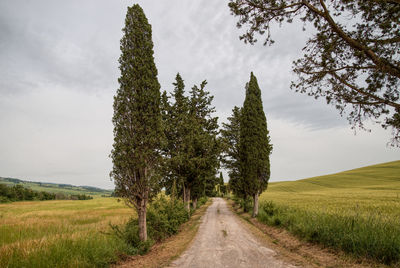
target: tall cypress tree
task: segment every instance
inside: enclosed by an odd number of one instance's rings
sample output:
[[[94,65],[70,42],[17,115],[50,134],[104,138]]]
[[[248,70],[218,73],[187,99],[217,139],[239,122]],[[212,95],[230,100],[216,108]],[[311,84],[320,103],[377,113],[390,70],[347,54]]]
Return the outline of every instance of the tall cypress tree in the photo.
[[[114,114],[113,118],[114,130],[114,142],[111,156],[113,163],[113,168],[110,174],[114,180],[118,194],[126,199],[127,203],[135,208],[138,214],[139,230],[139,236],[142,241],[147,240],[146,216],[146,206],[148,202],[160,189],[160,179],[157,171],[161,161],[160,150],[163,138],[162,123],[160,109],[160,87],[157,77],[157,71],[154,61],[153,53],[152,30],[142,9],[138,4],[128,7],[123,31],[124,35],[120,43],[121,55],[119,59],[121,75],[118,81],[120,85],[114,98]]]
[[[211,106],[213,98],[208,91],[204,90],[207,82],[203,81],[200,86],[193,86],[190,92],[190,107],[189,118],[191,127],[187,142],[189,150],[190,161],[188,167],[189,172],[184,182],[184,191],[186,195],[185,199],[187,202],[191,200],[196,203],[199,196],[205,192],[208,183],[206,178],[215,177],[216,172],[219,167],[219,157],[221,146],[217,138],[218,132],[218,117],[213,117],[213,113],[215,112],[215,108]]]
[[[272,146],[270,143],[270,139],[266,119],[263,109],[261,97],[261,92],[255,76],[251,72],[250,80],[246,87],[246,95],[242,111],[240,123],[240,146],[239,150],[240,158],[240,171],[244,184],[244,188],[247,194],[253,197],[254,204],[253,213],[253,217],[257,216],[258,212],[258,197],[267,187],[270,176],[270,164],[269,157],[272,151]]]
[[[229,123],[223,123],[223,129],[221,130],[223,145],[224,143],[224,152],[222,160],[224,167],[228,169],[229,181],[229,187],[232,192],[237,196],[246,200],[247,196],[245,191],[244,191],[242,178],[240,174],[240,157],[239,153],[240,135],[240,126],[241,108],[235,106],[232,111],[232,115],[227,118]]]
[[[171,104],[167,98],[165,91],[163,95],[162,107],[164,118],[163,118],[165,127],[164,130],[167,137],[167,141],[164,153],[166,161],[164,176],[166,177],[165,184],[167,192],[170,192],[174,184],[177,191],[182,192],[185,178],[188,174],[187,167],[189,161],[188,148],[189,145],[187,141],[191,126],[189,120],[189,99],[184,94],[184,81],[179,73],[177,73],[174,84],[174,90],[171,95]]]

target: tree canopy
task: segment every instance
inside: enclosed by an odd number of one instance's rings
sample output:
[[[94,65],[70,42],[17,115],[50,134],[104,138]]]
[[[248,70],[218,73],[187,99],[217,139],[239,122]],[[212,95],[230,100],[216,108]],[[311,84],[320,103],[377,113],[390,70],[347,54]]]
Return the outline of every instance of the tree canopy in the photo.
[[[111,156],[113,163],[113,168],[110,174],[114,181],[119,196],[126,198],[128,204],[134,207],[138,211],[140,240],[147,240],[146,221],[146,207],[148,200],[158,193],[160,189],[160,180],[157,171],[161,161],[160,152],[163,140],[162,119],[160,109],[160,85],[157,78],[157,70],[154,62],[153,51],[152,32],[151,27],[141,7],[136,4],[128,8],[120,46],[121,50],[121,55],[119,59],[121,75],[118,81],[120,85],[114,98],[114,113],[113,117],[114,131],[114,142]]]
[[[227,118],[228,123],[223,123],[223,129],[221,130],[222,140],[224,146],[222,162],[223,166],[228,170],[229,180],[229,186],[233,193],[237,196],[245,199],[247,195],[244,189],[243,181],[240,174],[240,158],[239,154],[240,134],[240,122],[241,110],[239,107],[235,106],[232,111],[232,115]]]
[[[323,97],[327,103],[335,106],[339,111],[341,115],[347,114],[347,119],[352,126],[364,128],[365,120],[370,119],[381,124],[383,128],[392,128],[392,135],[391,145],[400,146],[400,104],[399,100],[400,72],[400,0],[358,0],[354,1],[344,0],[333,1],[319,0],[230,0],[229,6],[232,13],[239,17],[237,24],[238,28],[244,26],[248,29],[240,38],[251,44],[257,42],[257,35],[263,36],[265,44],[272,44],[271,27],[273,23],[293,22],[297,18],[304,23],[303,30],[307,24],[311,24],[316,30],[303,49],[305,55],[294,62],[294,71],[298,76],[298,80],[292,82],[291,87],[298,92],[305,93],[316,98]]]
[[[261,91],[258,85],[256,77],[251,72],[250,80],[246,87],[246,95],[240,118],[240,138],[239,149],[240,171],[240,175],[243,181],[242,183],[246,194],[253,197],[254,201],[253,217],[257,215],[258,211],[258,195],[262,193],[267,187],[270,176],[270,162],[269,158],[272,151],[272,145],[270,142],[269,132],[267,128],[267,123],[265,114],[263,108],[261,97]]]
[[[165,132],[168,140],[164,152],[166,163],[164,170],[165,177],[165,187],[169,193],[175,184],[176,189],[183,197],[187,210],[190,210],[189,204],[191,199],[196,203],[197,199],[214,187],[215,174],[219,164],[219,160],[220,146],[217,138],[218,130],[218,118],[213,116],[215,108],[211,106],[213,98],[205,89],[207,82],[203,81],[200,86],[193,86],[187,97],[184,90],[185,86],[182,78],[178,72],[174,84],[174,90],[169,98],[165,91],[162,97],[162,112],[165,125]]]

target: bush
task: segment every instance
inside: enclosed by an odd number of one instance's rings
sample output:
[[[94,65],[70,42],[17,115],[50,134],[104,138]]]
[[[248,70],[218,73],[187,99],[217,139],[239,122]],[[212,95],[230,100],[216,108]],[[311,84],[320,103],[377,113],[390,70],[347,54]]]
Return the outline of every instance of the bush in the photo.
[[[197,207],[201,207],[203,205],[208,201],[208,197],[206,196],[202,197],[200,197],[198,201]]]
[[[154,242],[152,239],[148,239],[148,240],[144,242],[140,241],[139,235],[139,231],[138,222],[136,218],[132,218],[124,225],[121,231],[119,226],[110,224],[111,229],[113,234],[127,245],[126,253],[131,255],[135,255],[139,254],[142,255],[148,252],[148,251]]]
[[[185,210],[183,202],[176,200],[167,199],[165,196],[161,195],[158,199],[154,200],[149,206],[147,212],[147,222],[148,240],[144,242],[140,241],[139,236],[138,218],[133,218],[128,221],[122,229],[118,226],[111,225],[114,235],[123,240],[128,245],[131,247],[130,254],[134,255],[137,254],[146,254],[155,241],[160,241],[178,232],[182,223],[186,222],[190,218],[186,210]]]
[[[186,210],[185,210],[183,202],[179,200],[171,200],[162,195],[157,199],[151,203],[148,209],[147,214],[147,221],[148,235],[156,241],[160,241],[178,232],[180,225],[188,220],[189,216]]]
[[[8,198],[4,196],[0,196],[0,203],[6,203],[11,202]]]

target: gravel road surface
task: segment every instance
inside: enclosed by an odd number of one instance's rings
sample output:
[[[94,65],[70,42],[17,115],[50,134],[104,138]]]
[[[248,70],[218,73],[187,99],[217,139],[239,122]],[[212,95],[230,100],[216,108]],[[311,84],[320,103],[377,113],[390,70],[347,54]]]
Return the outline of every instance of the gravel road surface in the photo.
[[[248,231],[238,218],[228,207],[224,199],[220,198],[214,198],[213,203],[207,210],[202,220],[198,233],[190,247],[176,260],[172,263],[170,267],[189,267],[193,268],[200,267],[205,267],[209,268],[216,267],[268,267],[272,268],[289,267],[297,267],[277,259],[275,251],[266,247],[256,239],[250,231]]]

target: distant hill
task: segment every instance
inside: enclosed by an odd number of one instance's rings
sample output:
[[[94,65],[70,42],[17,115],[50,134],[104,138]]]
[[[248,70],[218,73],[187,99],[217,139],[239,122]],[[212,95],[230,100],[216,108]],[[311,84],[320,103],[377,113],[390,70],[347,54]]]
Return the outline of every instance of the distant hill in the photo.
[[[62,184],[42,182],[38,182],[26,181],[14,178],[6,178],[0,177],[0,183],[5,184],[9,186],[14,186],[12,185],[20,184],[25,187],[37,191],[43,191],[53,193],[62,193],[70,195],[75,194],[84,194],[94,196],[110,196],[113,190],[107,190],[95,187],[89,186],[76,186],[68,184]]]
[[[400,161],[395,161],[359,168],[334,174],[315,177],[294,181],[276,182],[271,182],[268,188],[268,192],[314,192],[355,188],[367,190],[400,190]]]

